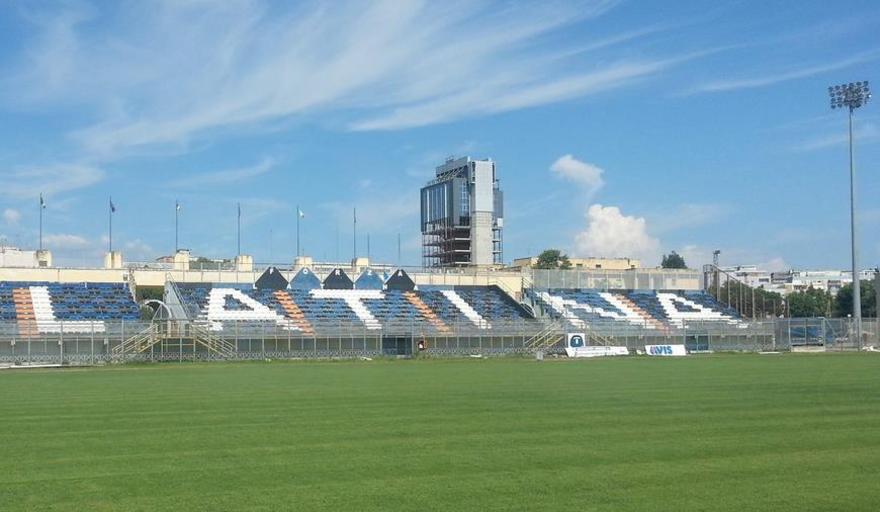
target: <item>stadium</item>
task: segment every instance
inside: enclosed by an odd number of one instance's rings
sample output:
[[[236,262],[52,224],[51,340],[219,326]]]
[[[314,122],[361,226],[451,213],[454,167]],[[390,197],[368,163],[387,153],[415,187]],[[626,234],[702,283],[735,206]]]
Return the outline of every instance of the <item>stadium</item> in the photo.
[[[504,198],[494,160],[447,158],[421,192],[423,266],[407,269],[359,257],[355,230],[353,259],[347,264],[315,262],[299,250],[291,267],[254,265],[252,255],[240,254],[207,270],[184,249],[161,262],[125,262],[122,251],[107,251],[104,268],[52,268],[52,252],[44,249],[19,254],[19,260],[32,268],[0,267],[0,309],[3,315],[0,360],[15,364],[91,364],[112,362],[174,360],[450,356],[525,354],[581,356],[641,354],[674,346],[678,354],[723,351],[853,350],[877,345],[876,320],[859,320],[860,338],[854,320],[775,318],[762,307],[759,315],[753,289],[713,263],[702,270],[641,268],[631,259],[590,261],[594,268],[541,268],[503,265]],[[623,261],[623,269],[609,269]]]
[[[167,268],[89,269],[3,269],[4,281],[0,282],[0,310],[3,314],[0,359],[9,364],[46,364],[69,365],[132,361],[403,356],[451,356],[549,353],[562,355],[569,348],[567,334],[580,333],[585,346],[614,346],[635,354],[652,345],[684,345],[689,352],[736,351],[844,350],[862,347],[850,334],[849,322],[827,319],[748,319],[701,287],[703,282],[713,278],[696,271],[646,270],[635,271],[423,269],[369,267],[362,258],[358,267],[314,266],[297,269],[270,267],[260,273],[235,269],[202,271]],[[162,299],[136,300],[138,287],[161,290]],[[872,345],[876,331],[871,319],[866,319],[863,346]],[[651,283],[658,288],[635,288],[635,283]]]
[[[876,423],[876,394],[868,390],[877,373],[876,343],[876,319],[864,319],[859,339],[851,319],[777,318],[755,303],[755,290],[714,264],[701,270],[641,268],[632,259],[586,261],[571,269],[500,264],[503,205],[494,161],[465,159],[444,162],[422,192],[424,266],[405,268],[356,256],[348,263],[320,263],[300,254],[289,267],[261,266],[245,253],[207,268],[184,250],[155,262],[125,262],[121,251],[108,251],[103,268],[54,267],[50,250],[7,252],[0,273],[0,423],[5,427],[3,463],[13,480],[0,486],[9,509],[156,509],[284,509],[339,509],[409,509],[444,500],[438,509],[572,509],[608,501],[614,508],[673,507],[679,509],[777,507],[776,494],[796,509],[827,494],[805,493],[795,482],[847,489],[846,509],[866,509],[874,494],[865,491],[878,448],[854,440]],[[602,443],[570,442],[571,429],[586,429]],[[562,467],[579,468],[576,491],[559,474]],[[741,484],[734,492],[717,492],[732,476]],[[765,450],[782,450],[782,460],[767,459]],[[464,181],[469,194],[446,194]],[[798,449],[804,439],[811,439],[811,452]],[[817,424],[836,434],[815,434]],[[477,486],[463,494],[446,491]],[[671,452],[666,438],[678,437]],[[479,166],[489,170],[481,183]]]
[[[278,2],[274,0],[117,2],[14,2],[0,9],[0,473],[0,510],[20,511],[323,511],[873,511],[878,509],[880,468],[880,260],[877,162],[880,134],[867,79],[878,61],[876,4],[846,0],[844,8],[803,0],[793,9],[736,2],[647,4],[613,0],[434,2],[399,0]]]

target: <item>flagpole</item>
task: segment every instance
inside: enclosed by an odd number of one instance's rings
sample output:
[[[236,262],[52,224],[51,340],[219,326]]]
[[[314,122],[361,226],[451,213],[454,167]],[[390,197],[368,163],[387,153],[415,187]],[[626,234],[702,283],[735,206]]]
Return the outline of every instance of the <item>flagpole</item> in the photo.
[[[110,197],[109,212],[109,251],[111,254],[111,262],[112,260],[112,223],[112,216],[113,210],[112,201],[112,197]]]
[[[179,250],[178,238],[179,230],[179,211],[180,207],[178,201],[176,201],[175,208],[175,255]]]
[[[296,215],[297,219],[296,226],[296,253],[297,257],[301,257],[300,242],[300,224],[301,212],[300,207],[297,203],[296,210]]]
[[[43,197],[41,192],[40,196],[39,213],[39,250],[41,253],[43,249],[42,238],[43,213],[44,206],[44,202]]]
[[[356,207],[353,210],[353,258],[356,259],[357,257],[357,228]]]
[[[237,228],[237,255],[241,255],[241,206],[239,202],[238,204]]]

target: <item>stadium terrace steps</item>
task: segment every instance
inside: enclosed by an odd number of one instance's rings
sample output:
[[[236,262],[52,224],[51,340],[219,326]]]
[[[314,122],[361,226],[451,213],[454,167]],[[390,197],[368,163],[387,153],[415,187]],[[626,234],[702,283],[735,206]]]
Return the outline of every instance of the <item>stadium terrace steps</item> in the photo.
[[[682,326],[685,321],[725,321],[736,322],[734,318],[726,317],[724,313],[706,305],[700,304],[678,294],[658,292],[656,295],[659,302],[670,322],[677,326]]]
[[[156,344],[160,340],[158,324],[151,324],[144,329],[131,336],[118,345],[114,346],[110,352],[115,356],[120,356],[128,354],[133,354],[142,353]]]
[[[303,333],[312,336],[316,334],[311,324],[306,318],[302,311],[289,294],[283,291],[277,290],[273,294],[284,311],[287,317],[297,325]]]
[[[275,310],[247,295],[240,290],[232,288],[212,288],[208,295],[208,301],[206,309],[207,319],[211,322],[210,331],[223,331],[223,322],[232,321],[272,322],[285,328],[291,328],[290,323]],[[227,301],[230,297],[243,306],[236,309],[226,309]]]
[[[632,323],[639,325],[644,325],[644,318],[634,310],[628,307],[628,303],[623,300],[625,296],[617,294],[613,294],[608,292],[603,292],[598,294],[610,304],[616,308],[620,319],[624,319]]]
[[[441,290],[441,293],[465,315],[473,324],[481,329],[491,329],[491,324],[486,320],[467,302],[454,290]]]
[[[574,326],[578,328],[583,328],[586,323],[566,307],[564,299],[546,292],[540,292],[538,295],[539,299],[545,303],[557,314],[566,320]]]
[[[362,301],[362,299],[382,299],[382,292],[378,290],[348,290],[320,289],[310,291],[311,297],[320,298],[341,299],[345,301],[346,305],[352,310],[360,321],[363,322],[367,329],[374,330],[382,329],[382,325],[370,311]]]
[[[60,321],[56,316],[52,299],[47,286],[31,286],[30,290],[38,328],[41,333],[62,333],[60,332],[75,333],[104,332],[104,323],[101,321],[83,320],[72,320]]]
[[[283,320],[290,329],[312,335],[360,325],[369,330],[408,331],[434,333],[449,333],[456,329],[493,329],[493,321],[510,323],[534,320],[534,317],[496,286],[462,286],[453,288],[428,286],[423,289],[406,291],[395,289],[334,289],[318,288],[308,289],[292,288],[276,290],[256,288],[246,285],[179,283],[181,299],[188,306],[199,310],[198,318],[210,323],[215,332],[222,331],[234,323],[239,330],[251,328],[260,329],[258,323],[276,321],[264,315],[267,310]],[[231,295],[234,300],[227,300],[226,295]]]
[[[129,292],[126,285],[117,283],[69,283],[0,281],[0,320],[16,322],[20,336],[35,337],[41,334],[81,333],[106,332],[105,320],[137,320],[139,316],[139,308]]]
[[[406,292],[402,294],[406,300],[415,307],[420,314],[425,319],[441,333],[446,333],[451,332],[449,328],[417,294],[413,292]]]
[[[18,326],[19,334],[24,337],[35,337],[39,334],[31,295],[30,288],[15,288],[12,293]]]
[[[532,291],[528,294],[548,309],[551,316],[562,318],[576,329],[584,329],[593,324],[600,325],[604,324],[653,329],[667,330],[671,327],[680,328],[685,321],[737,323],[740,318],[720,304],[712,297],[704,292],[677,292],[671,291],[637,290],[610,292],[601,290],[561,289],[551,289],[544,291]]]
[[[627,296],[621,294],[617,296],[621,303],[639,316],[645,324],[659,330],[665,330],[668,328],[664,324],[652,316],[647,312],[641,308]]]

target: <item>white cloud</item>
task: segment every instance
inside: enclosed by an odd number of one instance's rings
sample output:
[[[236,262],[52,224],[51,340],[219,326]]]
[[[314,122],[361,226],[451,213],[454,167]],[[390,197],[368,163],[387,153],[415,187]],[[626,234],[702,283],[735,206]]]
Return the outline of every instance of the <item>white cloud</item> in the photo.
[[[92,245],[87,239],[81,236],[73,234],[48,234],[43,236],[43,242],[45,246],[51,249],[66,250],[80,250],[88,248]]]
[[[612,0],[499,5],[483,2],[433,2],[382,0],[374,2],[335,2],[332,8],[316,3],[281,9],[257,1],[136,3],[100,18],[90,9],[68,8],[29,17],[39,35],[26,42],[19,70],[10,70],[4,96],[17,106],[52,104],[85,105],[94,109],[96,122],[77,130],[73,137],[95,157],[110,158],[171,147],[186,147],[193,139],[221,129],[249,127],[310,116],[358,130],[400,129],[547,104],[597,93],[655,75],[695,55],[667,58],[635,57],[631,49],[586,59],[574,39],[561,47],[546,42],[573,24],[601,16],[619,2]],[[590,49],[608,48],[654,29],[618,36]],[[478,87],[459,77],[479,77]]]
[[[777,83],[819,75],[871,61],[880,58],[880,51],[875,49],[849,58],[836,60],[829,64],[806,67],[781,72],[771,73],[762,76],[737,79],[727,79],[710,82],[699,85],[688,92],[693,93],[720,92],[769,86]]]
[[[656,215],[651,215],[652,229],[655,233],[662,234],[669,232],[693,228],[716,222],[728,214],[730,208],[725,205],[708,203],[685,203],[675,208]]]
[[[485,78],[479,87],[472,87],[444,94],[436,99],[427,99],[412,106],[402,106],[376,117],[352,123],[353,130],[390,130],[422,126],[482,115],[491,114],[554,103],[629,85],[639,79],[654,75],[680,61],[678,58],[661,61],[626,62],[609,65],[590,72],[544,81],[535,81],[532,75],[498,74],[491,78]]]
[[[127,261],[147,261],[153,259],[155,252],[151,246],[138,238],[127,242],[124,245],[124,256]]]
[[[271,158],[265,158],[257,164],[250,166],[196,174],[170,182],[169,185],[174,187],[195,188],[214,185],[223,185],[255,178],[269,172],[275,165],[275,161]]]
[[[847,131],[841,131],[829,135],[825,135],[812,138],[798,144],[794,145],[792,149],[805,152],[819,150],[837,146],[847,145],[849,139],[849,135]],[[854,137],[858,143],[880,139],[880,129],[873,123],[864,123],[854,130]]]
[[[649,261],[656,259],[659,254],[660,242],[648,233],[645,218],[623,215],[618,207],[595,204],[588,208],[586,216],[587,220],[587,229],[576,236],[575,241],[575,253],[580,256],[613,257],[634,257]]]
[[[90,186],[97,183],[103,179],[105,175],[103,170],[88,165],[74,164],[51,164],[49,165],[15,169],[1,172],[4,177],[4,182],[0,190],[0,196],[18,199],[34,199],[41,193],[48,197],[56,194]]]
[[[10,226],[18,224],[21,218],[21,213],[17,210],[9,208],[4,210],[2,215],[5,223]]]
[[[557,159],[550,167],[550,170],[557,175],[584,187],[591,195],[598,191],[604,184],[603,176],[604,170],[593,164],[581,161],[575,158],[571,154],[567,154]]]

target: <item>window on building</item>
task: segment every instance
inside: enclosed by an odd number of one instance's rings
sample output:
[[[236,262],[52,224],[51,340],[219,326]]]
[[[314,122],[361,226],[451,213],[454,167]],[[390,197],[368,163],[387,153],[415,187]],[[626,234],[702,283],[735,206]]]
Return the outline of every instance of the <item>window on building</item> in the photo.
[[[460,188],[460,216],[469,216],[470,210],[469,200],[468,185],[467,181],[462,180]]]

